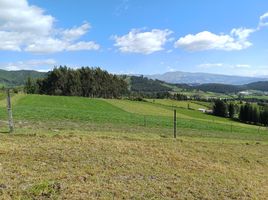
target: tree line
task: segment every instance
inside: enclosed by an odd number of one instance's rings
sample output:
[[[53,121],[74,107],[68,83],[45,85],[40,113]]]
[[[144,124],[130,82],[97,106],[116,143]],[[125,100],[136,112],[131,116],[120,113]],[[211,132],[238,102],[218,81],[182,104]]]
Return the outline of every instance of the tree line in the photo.
[[[96,97],[109,98],[116,98],[120,97],[128,92],[128,85],[123,78],[116,75],[110,74],[106,71],[102,70],[98,67],[98,68],[83,67],[78,69],[72,69],[65,66],[60,66],[55,68],[48,73],[46,77],[35,80],[28,78],[25,85],[25,93],[38,94],[54,95],[71,96]]]
[[[268,107],[264,105],[264,107],[248,103],[243,104],[240,106],[231,102],[230,103],[226,103],[225,101],[220,100],[216,100],[214,103],[213,110],[213,114],[217,116],[224,117],[235,118],[235,115],[238,114],[237,118],[241,121],[246,123],[261,124],[267,126],[268,124]]]
[[[249,103],[246,103],[240,107],[239,119],[244,122],[258,124],[263,124],[267,126],[268,124],[268,109],[267,107],[263,108],[261,108],[257,106],[255,106]]]

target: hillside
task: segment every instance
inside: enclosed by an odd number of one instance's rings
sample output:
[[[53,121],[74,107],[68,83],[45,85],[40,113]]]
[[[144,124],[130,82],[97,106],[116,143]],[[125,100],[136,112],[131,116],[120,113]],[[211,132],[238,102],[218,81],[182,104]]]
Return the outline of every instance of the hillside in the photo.
[[[247,89],[247,87],[245,86],[232,85],[222,84],[212,83],[208,83],[210,84],[203,84],[191,87],[202,91],[208,92],[223,93],[236,93]]]
[[[199,73],[172,72],[162,75],[142,76],[123,76],[126,80],[129,85],[129,89],[134,92],[150,93],[163,92],[168,92],[173,91],[177,89],[196,90],[200,90],[205,92],[226,93],[236,93],[245,90],[255,90],[267,92],[268,90],[268,81],[261,81],[253,82],[251,81],[262,80],[266,78],[258,78],[244,77],[230,76]],[[34,78],[40,78],[44,77],[47,73],[30,70],[10,71],[0,70],[0,84],[8,86],[18,86],[23,85],[28,77]],[[202,84],[197,84],[197,82],[209,82]],[[172,83],[175,82],[179,82],[175,80],[183,81],[180,83]],[[237,85],[239,83],[248,83],[244,84]],[[233,83],[235,84],[226,84],[229,82]],[[153,78],[160,78],[158,80]],[[218,82],[225,82],[223,83],[216,83]]]
[[[261,82],[257,82],[251,83],[246,85],[247,88],[253,90],[266,91],[264,92],[268,91],[268,81],[259,81]]]
[[[166,84],[162,81],[149,79],[145,77],[141,76],[131,76],[130,79],[130,83],[129,81],[131,91],[138,92],[166,92],[171,91],[171,88],[165,85]]]
[[[131,87],[131,91],[148,92],[164,92],[173,91],[177,89],[184,89],[188,91],[200,90],[206,92],[222,93],[224,94],[237,93],[241,91],[248,90],[268,91],[268,81],[256,82],[251,83],[249,84],[239,85],[223,84],[217,83],[197,84],[193,85],[187,84],[177,84],[167,83],[163,81],[150,79],[142,76],[138,77],[136,76],[132,76],[130,77],[131,81],[129,83]]]
[[[219,84],[215,83],[196,85],[198,86],[192,86],[192,88],[198,89],[204,91],[214,92],[219,93],[235,93],[246,90],[254,90],[266,92],[268,91],[268,81],[262,81],[260,82],[254,82],[249,84],[241,85],[235,85]]]
[[[168,72],[163,74],[149,75],[147,77],[152,79],[156,79],[170,83],[178,83],[197,84],[216,83],[227,84],[236,85],[240,85],[247,84],[252,82],[263,81],[267,80],[267,78],[259,78],[247,77],[237,76],[221,75],[217,74],[201,73],[195,73],[176,71],[178,72]]]
[[[31,70],[26,70],[12,71],[0,70],[0,84],[8,86],[19,86],[24,84],[28,77],[36,78],[40,78],[45,76],[46,73],[42,72],[39,72]]]
[[[0,199],[170,199],[266,199],[267,195],[268,166],[267,129],[205,114],[198,111],[199,105],[194,102],[182,102],[169,100],[156,100],[149,102],[141,102],[125,100],[107,99],[95,99],[91,98],[19,94],[12,97],[14,112],[15,132],[11,134],[6,134],[7,124],[2,124],[0,135],[1,139],[0,152],[1,157],[0,174]],[[177,139],[173,139],[173,111],[175,107],[177,111]],[[0,105],[0,119],[6,121],[5,100],[1,100]],[[187,109],[189,103],[192,109]]]

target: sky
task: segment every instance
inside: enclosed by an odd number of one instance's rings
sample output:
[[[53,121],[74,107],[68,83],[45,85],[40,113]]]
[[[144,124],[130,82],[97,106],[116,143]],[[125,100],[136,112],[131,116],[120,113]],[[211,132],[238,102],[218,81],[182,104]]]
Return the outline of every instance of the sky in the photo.
[[[0,68],[7,70],[18,70],[22,69],[44,71],[49,71],[55,66],[64,65],[74,68],[85,66],[100,67],[112,73],[123,74],[159,74],[174,71],[199,72],[246,76],[268,76],[268,0],[262,0],[162,0],[78,0],[74,1],[66,0],[0,0]]]

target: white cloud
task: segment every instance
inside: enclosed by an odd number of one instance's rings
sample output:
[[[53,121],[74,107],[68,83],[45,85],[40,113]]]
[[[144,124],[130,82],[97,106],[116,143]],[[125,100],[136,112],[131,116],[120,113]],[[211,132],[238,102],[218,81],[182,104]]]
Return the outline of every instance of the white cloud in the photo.
[[[268,26],[268,12],[266,13],[261,16],[260,17],[259,27],[266,26]]]
[[[194,35],[190,34],[180,38],[180,39],[175,42],[175,47],[178,48],[183,48],[189,51],[193,51],[214,50],[226,50],[224,51],[241,50],[249,47],[253,44],[247,40],[249,36],[254,30],[250,29],[245,29],[241,28],[239,29],[233,29],[229,35],[225,34],[221,34],[219,35],[206,31],[201,32]]]
[[[268,79],[268,66],[262,65],[257,65],[253,67],[249,64],[238,64],[220,63],[205,63],[195,66],[198,68],[202,68],[202,72],[214,73],[223,74],[236,75],[240,76],[259,77],[267,77]]]
[[[47,59],[43,60],[34,60],[22,61],[6,63],[0,63],[0,68],[6,70],[30,70],[35,69],[39,71],[47,71],[53,67],[57,62],[53,59]]]
[[[64,30],[62,34],[63,34],[63,38],[68,41],[73,41],[78,39],[82,36],[86,34],[91,27],[89,23],[85,22],[84,24],[79,27],[76,27],[69,29]]]
[[[246,41],[250,35],[251,34],[255,32],[257,30],[253,29],[241,28],[236,29],[237,28],[231,30],[231,36],[240,41]]]
[[[174,72],[175,70],[173,67],[169,66],[167,66],[167,71],[170,72]]]
[[[221,67],[225,65],[222,63],[202,63],[204,64],[200,64],[196,67],[203,68],[210,68]]]
[[[200,32],[194,35],[195,34],[189,34],[185,36],[178,39],[174,44],[175,48],[181,48],[185,49],[189,51],[193,51],[214,50],[222,50],[226,51],[241,50],[245,49],[251,46],[252,46],[252,44],[248,39],[251,34],[258,31],[263,27],[268,25],[268,12],[259,17],[259,24],[256,28],[252,29],[246,28],[238,28],[232,29],[230,33],[228,34],[217,34],[207,31]]]
[[[2,23],[1,24],[0,29],[3,30],[9,31],[11,30],[17,32],[23,32],[39,34],[44,35],[49,35],[52,30],[53,23],[55,19],[50,15],[45,15],[43,10],[41,8],[34,6],[30,6],[26,0],[18,0],[14,1],[6,0],[0,0],[0,18]]]
[[[25,0],[18,0],[14,1],[6,0],[0,0],[0,50],[21,51],[27,51],[35,53],[50,53],[63,51],[76,50],[97,50],[96,46],[100,47],[92,41],[81,41],[75,42],[80,38],[87,33],[90,28],[90,24],[86,22],[80,26],[68,29],[56,29],[54,26],[55,19],[52,15],[45,14],[45,11],[40,8],[36,6],[31,5]],[[93,48],[89,48],[91,45],[80,45],[83,44],[90,44],[94,43]],[[80,48],[73,48],[73,46],[80,46]]]
[[[80,42],[70,45],[66,48],[68,51],[72,51],[87,50],[97,50],[101,47],[99,45],[94,42],[90,41],[92,42]]]
[[[27,46],[24,50],[28,52],[39,53],[49,53],[60,52],[65,50],[67,45],[68,44],[64,43],[66,42],[59,39],[53,38],[48,37],[50,38],[43,38],[37,39]]]
[[[268,78],[268,66],[256,66],[258,67],[254,67],[254,69],[242,68],[237,71],[238,76],[239,75],[243,74],[243,76],[256,77],[264,77]]]
[[[164,46],[168,40],[168,36],[172,33],[171,31],[167,29],[163,30],[155,29],[149,32],[140,32],[140,31],[136,29],[132,29],[128,34],[121,36],[114,36],[114,38],[116,42],[114,45],[119,48],[120,51],[126,53],[133,53],[150,54],[164,49],[163,45]]]
[[[225,67],[225,69],[230,68],[228,69],[238,68],[242,69],[251,68],[251,65],[247,64],[234,64],[218,63],[205,63],[197,65],[198,68],[208,69],[209,68],[220,68],[224,69]]]
[[[217,34],[206,31],[200,32],[194,35],[195,34],[189,34],[185,36],[178,39],[174,44],[175,48],[181,48],[185,49],[189,51],[193,51],[216,50],[220,50],[229,51],[240,50],[245,49],[251,46],[252,44],[248,39],[251,34],[258,31],[259,30],[263,27],[268,25],[268,12],[260,16],[259,23],[259,24],[256,28],[252,29],[246,28],[233,28],[229,34]]]
[[[247,64],[238,64],[234,66],[237,68],[251,68],[251,66]]]

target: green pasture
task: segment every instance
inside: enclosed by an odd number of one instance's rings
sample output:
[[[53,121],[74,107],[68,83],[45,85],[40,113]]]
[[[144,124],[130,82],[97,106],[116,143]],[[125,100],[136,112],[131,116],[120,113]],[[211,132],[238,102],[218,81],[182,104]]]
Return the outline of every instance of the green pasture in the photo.
[[[15,124],[15,132],[11,134],[7,133],[7,125],[3,122],[7,120],[5,95],[0,101],[0,117],[1,121],[0,138],[0,199],[170,199],[262,199],[266,199],[268,194],[268,130],[263,127],[260,129],[256,126],[244,124],[202,113],[196,110],[185,107],[188,102],[180,102],[165,100],[148,102],[108,99],[94,99],[78,97],[70,97],[20,94],[12,96],[13,113]],[[173,113],[174,107],[177,111],[177,139],[173,139]],[[198,108],[200,102],[190,102]]]
[[[105,99],[94,99],[78,97],[48,96],[42,95],[16,95],[12,98],[13,104],[13,114],[15,123],[22,123],[26,121],[33,122],[39,121],[44,123],[53,122],[63,123],[63,121],[68,121],[80,123],[86,123],[95,124],[95,129],[101,128],[106,126],[120,128],[127,130],[129,126],[144,128],[157,128],[162,130],[162,134],[172,138],[174,104],[177,103],[175,108],[177,111],[177,125],[178,133],[182,135],[194,135],[210,137],[233,138],[260,140],[267,140],[268,136],[266,128],[245,124],[227,119],[205,114],[199,111],[185,108],[179,105],[187,105],[187,102],[178,102],[166,100],[151,102],[142,102],[125,100]],[[0,116],[2,120],[6,120],[5,100],[0,101]],[[190,103],[197,108],[200,106],[195,103]],[[195,134],[189,134],[190,132]]]

